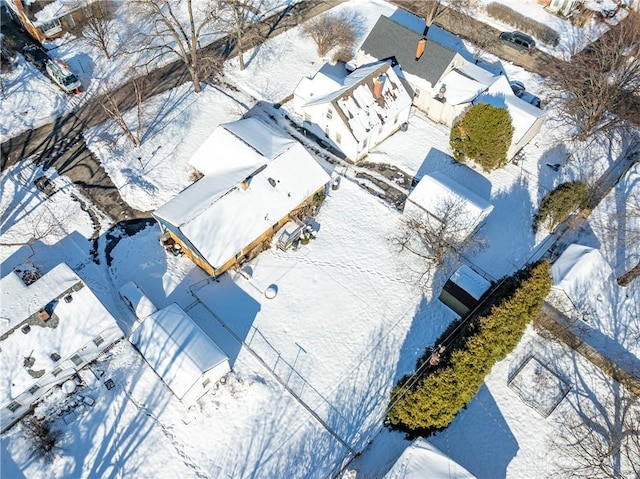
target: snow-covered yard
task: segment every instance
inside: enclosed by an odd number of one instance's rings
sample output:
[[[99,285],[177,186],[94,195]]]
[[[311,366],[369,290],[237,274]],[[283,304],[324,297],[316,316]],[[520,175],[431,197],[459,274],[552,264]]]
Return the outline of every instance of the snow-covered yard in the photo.
[[[97,401],[69,424],[57,417],[55,425],[62,430],[62,454],[51,467],[30,459],[19,426],[2,437],[2,469],[8,476],[51,477],[139,476],[144,477],[325,477],[335,474],[351,451],[359,452],[373,439],[371,447],[350,466],[361,477],[381,477],[407,444],[402,435],[381,429],[390,389],[402,375],[411,371],[426,346],[432,344],[456,316],[430,293],[418,290],[406,272],[408,263],[415,268],[415,258],[396,255],[387,239],[398,226],[401,213],[357,185],[348,171],[339,188],[330,192],[317,217],[318,238],[294,251],[268,250],[238,270],[213,280],[186,258],[168,255],[159,244],[160,229],[153,225],[132,236],[124,236],[111,253],[113,260],[108,267],[104,253],[98,253],[99,265],[89,259],[94,225],[70,194],[79,195],[72,184],[53,176],[58,192],[49,200],[31,185],[40,172],[25,162],[3,173],[1,180],[3,211],[0,240],[29,237],[29,217],[45,209],[61,226],[59,233],[33,245],[34,258],[29,247],[0,247],[3,275],[18,264],[32,259],[45,270],[65,260],[128,329],[135,320],[116,294],[117,288],[133,279],[159,308],[175,302],[209,333],[228,356],[233,370],[225,382],[187,411],[128,342],[122,342],[91,372],[85,370],[86,394]],[[296,29],[275,38],[246,55],[248,66],[242,73],[233,60],[227,67],[227,76],[242,91],[208,86],[197,96],[187,84],[147,102],[148,123],[142,147],[133,149],[110,122],[87,131],[87,141],[128,203],[142,210],[155,209],[191,182],[188,160],[218,124],[237,119],[258,101],[283,102],[303,75],[313,74],[321,65],[313,43]],[[575,409],[581,396],[604,402],[612,384],[589,363],[557,342],[546,340],[530,329],[516,351],[493,369],[479,393],[448,429],[429,440],[478,477],[547,477],[554,469],[549,442],[562,418]],[[490,174],[451,161],[447,130],[415,113],[406,132],[398,132],[367,157],[369,161],[392,164],[416,177],[439,170],[490,201],[495,207],[481,233],[490,246],[466,259],[490,278],[498,278],[523,266],[549,238],[547,232],[532,233],[531,216],[545,193],[564,180],[582,179],[590,182],[617,161],[625,146],[624,138],[585,147],[564,141],[567,131],[550,119],[518,161]],[[546,419],[524,402],[507,383],[531,355],[553,374],[532,400],[545,404],[571,389]],[[637,170],[632,171],[621,187],[613,191],[594,214],[591,226],[617,273],[637,258],[637,250],[615,263],[619,250],[599,228],[629,192],[638,190]],[[393,14],[394,7],[379,0],[352,0],[336,8],[359,12],[370,29],[380,14]],[[539,79],[510,64],[500,65],[509,76],[536,85]],[[99,251],[105,250],[107,219],[100,223]],[[610,316],[629,322],[627,310],[615,309]],[[268,300],[264,293],[273,284],[278,296]],[[627,293],[640,301],[637,283]],[[103,385],[108,377],[116,386],[109,390]],[[47,399],[55,410],[56,396]],[[562,165],[557,171],[546,165]]]

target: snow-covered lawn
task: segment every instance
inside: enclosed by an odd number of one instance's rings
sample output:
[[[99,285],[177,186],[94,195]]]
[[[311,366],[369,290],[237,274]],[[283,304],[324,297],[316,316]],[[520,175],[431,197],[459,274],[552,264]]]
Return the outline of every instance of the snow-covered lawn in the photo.
[[[25,162],[3,173],[1,180],[3,211],[0,242],[29,232],[23,216],[48,209],[65,232],[34,245],[35,258],[46,269],[64,260],[75,269],[121,323],[131,327],[134,318],[117,296],[117,287],[133,279],[159,308],[177,302],[226,351],[233,370],[226,382],[187,411],[126,341],[115,347],[109,360],[97,366],[104,374],[87,372],[87,393],[97,401],[68,426],[60,417],[55,422],[63,434],[61,455],[51,467],[30,459],[19,426],[2,438],[2,474],[41,477],[326,477],[335,473],[349,452],[343,442],[358,452],[373,438],[373,444],[351,467],[362,477],[380,477],[405,447],[401,435],[380,430],[391,388],[402,375],[411,371],[426,346],[432,344],[456,316],[428,292],[424,295],[413,284],[406,267],[414,258],[396,256],[387,239],[398,226],[401,213],[359,187],[348,175],[329,195],[315,219],[319,226],[318,238],[294,251],[268,250],[246,265],[214,281],[185,257],[168,256],[159,243],[160,230],[154,225],[133,236],[122,238],[111,254],[114,260],[108,268],[102,254],[97,265],[90,261],[92,223],[70,195],[76,188],[50,172],[59,191],[49,200],[31,185],[39,173]],[[219,123],[235,120],[252,107],[252,100],[281,101],[289,95],[302,75],[313,74],[321,65],[312,42],[295,29],[246,54],[249,64],[243,73],[231,61],[226,73],[243,93],[226,88],[208,87],[196,96],[187,84],[146,102],[147,128],[142,147],[133,150],[112,123],[100,125],[87,132],[87,140],[127,202],[141,210],[155,209],[191,182],[187,160]],[[436,446],[479,477],[548,477],[553,467],[548,441],[557,429],[556,421],[573,410],[581,394],[601,400],[610,386],[592,366],[570,350],[529,330],[517,350],[492,370],[479,394],[446,431],[431,438]],[[411,117],[408,132],[399,132],[368,156],[369,161],[392,164],[415,176],[439,170],[491,201],[495,207],[481,233],[490,246],[467,259],[494,279],[520,268],[547,238],[545,231],[535,236],[531,229],[531,215],[546,192],[564,180],[581,179],[590,182],[616,161],[625,143],[614,138],[609,144],[575,145],[563,140],[568,131],[550,119],[518,161],[488,175],[471,165],[461,166],[451,161],[447,130],[417,114]],[[531,354],[573,388],[546,420],[523,401],[506,383]],[[360,12],[370,29],[380,14],[391,14],[395,8],[379,0],[353,0],[338,7]],[[603,204],[602,221],[638,183],[635,169],[624,183],[626,190],[615,189]],[[28,258],[32,251],[26,247],[0,248],[3,274]],[[539,79],[511,65],[502,65],[508,76],[536,85]],[[619,253],[591,224],[610,261]],[[277,297],[268,300],[263,293],[271,284],[277,286]],[[117,387],[107,391],[104,378],[112,378]],[[638,257],[636,251],[624,260],[625,268]],[[628,321],[618,310],[611,310],[622,321]],[[110,225],[102,219],[101,234]],[[627,291],[638,297],[638,286]],[[546,165],[562,165],[558,172]],[[69,209],[69,217],[57,213]]]
[[[96,155],[125,200],[133,207],[143,211],[156,209],[187,186],[193,181],[188,160],[219,124],[237,120],[247,111],[249,99],[244,95],[235,93],[235,98],[215,87],[206,86],[200,94],[194,93],[190,83],[186,83],[176,89],[170,90],[145,102],[141,146],[136,149],[112,120],[85,131],[86,144]],[[125,118],[136,132],[136,116],[135,111],[130,111]]]

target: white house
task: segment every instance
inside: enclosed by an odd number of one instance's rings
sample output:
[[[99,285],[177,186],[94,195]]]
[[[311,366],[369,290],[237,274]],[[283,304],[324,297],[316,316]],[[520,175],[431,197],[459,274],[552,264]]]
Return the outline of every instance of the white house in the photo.
[[[123,333],[113,317],[75,272],[63,262],[33,282],[38,275],[29,277],[22,271],[11,272],[0,280],[2,307],[0,314],[1,335],[0,340],[1,355],[0,370],[4,380],[0,389],[0,417],[1,431],[5,431],[27,413],[35,402],[43,396],[54,386],[62,383],[123,337]]]
[[[420,28],[416,28],[416,22],[402,24],[384,16],[380,16],[378,20],[358,51],[355,62],[358,66],[368,64],[372,62],[393,58],[401,67],[404,75],[414,92],[413,104],[418,108],[428,114],[434,106],[438,110],[438,105],[434,104],[434,99],[442,87],[443,78],[451,71],[469,63],[459,53],[438,42],[435,38],[441,28],[432,25],[427,31],[426,22],[422,18]],[[439,121],[440,112],[431,112],[436,117],[435,121]],[[449,83],[454,79],[450,78]]]
[[[377,145],[400,128],[409,118],[413,95],[409,87],[402,79],[402,70],[397,66],[393,67],[390,62],[377,62],[349,72],[339,65],[333,66],[325,66],[312,77],[304,77],[294,91],[294,111],[304,119],[304,125],[316,134],[325,136],[350,159],[356,161],[362,158]]]
[[[443,216],[447,214],[452,215],[445,220],[452,224],[451,231],[455,231],[461,241],[476,232],[494,208],[492,204],[440,172],[433,173],[424,175],[408,196],[404,210],[405,214],[421,214],[426,213],[440,221],[445,221]]]
[[[453,478],[460,479],[476,479],[471,473],[459,464],[447,456],[426,440],[422,438],[418,438],[407,447],[396,461],[389,472],[384,477],[384,479],[449,479]]]
[[[161,230],[180,246],[183,252],[210,275],[219,275],[250,254],[284,225],[300,209],[314,201],[317,194],[322,194],[331,178],[303,146],[295,140],[282,136],[265,123],[255,118],[248,118],[219,126],[192,158],[191,164],[204,173],[203,177],[154,212]]]
[[[475,102],[481,102],[489,104],[499,108],[506,108],[510,115],[514,129],[513,134],[512,141],[507,153],[507,159],[511,159],[525,146],[535,137],[540,130],[547,114],[542,110],[519,98],[515,95],[507,78],[501,75],[487,90],[477,98]]]
[[[210,390],[230,369],[227,356],[217,345],[178,305],[174,303],[148,316],[132,334],[130,340],[162,380],[185,405],[191,405]]]

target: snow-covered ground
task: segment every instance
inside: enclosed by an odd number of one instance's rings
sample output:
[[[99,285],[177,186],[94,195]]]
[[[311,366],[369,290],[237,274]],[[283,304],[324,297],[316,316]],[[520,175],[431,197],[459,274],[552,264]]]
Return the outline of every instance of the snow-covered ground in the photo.
[[[51,467],[30,458],[19,426],[2,438],[2,476],[33,477],[326,477],[336,472],[351,448],[359,452],[373,438],[372,446],[350,466],[361,477],[380,478],[407,444],[399,434],[380,431],[389,393],[398,378],[411,371],[426,345],[431,345],[456,316],[429,293],[422,295],[405,272],[415,259],[395,255],[387,239],[398,226],[401,214],[351,181],[348,171],[338,190],[331,191],[317,218],[319,237],[296,251],[268,250],[242,268],[213,281],[185,257],[168,256],[159,243],[159,228],[152,226],[131,237],[123,237],[113,251],[110,267],[101,252],[98,265],[90,260],[92,226],[89,216],[77,207],[75,186],[53,175],[58,191],[50,200],[31,186],[38,174],[27,162],[2,173],[1,183],[3,211],[0,242],[26,241],[34,219],[43,211],[61,225],[54,235],[33,245],[33,260],[47,269],[63,260],[69,263],[121,323],[132,326],[134,318],[117,296],[117,287],[133,279],[159,308],[177,302],[213,337],[229,357],[233,371],[226,382],[187,411],[127,342],[117,345],[109,359],[96,366],[96,374],[86,371],[87,393],[97,401],[69,426],[58,418],[64,450]],[[322,65],[310,40],[294,29],[247,54],[248,67],[242,72],[230,61],[226,75],[241,90],[208,87],[196,96],[186,84],[148,102],[149,121],[142,147],[134,150],[111,123],[88,131],[87,140],[127,202],[140,209],[154,209],[190,183],[187,160],[218,124],[239,118],[256,100],[281,101],[290,94],[301,76],[312,74]],[[582,395],[600,400],[611,385],[578,355],[530,330],[515,352],[495,367],[477,396],[446,431],[429,440],[478,477],[547,477],[555,469],[548,453],[557,420],[570,412]],[[621,139],[607,144],[577,145],[564,142],[567,132],[552,120],[525,150],[522,159],[488,175],[475,168],[457,165],[449,158],[448,131],[417,114],[411,117],[409,129],[388,139],[367,159],[397,166],[414,176],[440,170],[492,201],[495,207],[482,232],[490,247],[468,259],[494,279],[520,268],[546,239],[547,233],[532,234],[531,215],[547,191],[568,178],[592,181],[615,162],[625,145]],[[548,419],[526,405],[506,382],[531,353],[573,387]],[[381,14],[392,14],[395,8],[379,0],[353,0],[338,7],[360,13],[368,30]],[[0,247],[3,275],[32,255],[29,246]],[[616,189],[603,204],[603,217],[638,185],[632,172],[623,191]],[[499,66],[510,76],[535,86],[539,79],[507,63]],[[101,220],[98,244],[103,250],[108,221]],[[263,293],[271,284],[278,286],[276,299],[267,299]],[[117,387],[107,391],[102,378],[112,378]],[[562,165],[558,172],[545,165]],[[627,267],[637,256],[624,259]],[[613,245],[607,255],[618,254]],[[55,395],[47,400],[55,407]]]
[[[83,92],[74,96],[66,95],[44,75],[18,55],[16,70],[7,74],[2,73],[6,97],[2,101],[3,122],[0,128],[0,143],[25,131],[40,126],[57,117],[70,112],[95,95],[112,89],[132,78],[142,75],[171,62],[179,60],[178,56],[170,54],[159,55],[159,48],[149,48],[148,35],[152,34],[154,25],[146,16],[137,10],[133,2],[116,1],[108,3],[109,8],[113,8],[113,22],[109,36],[109,59],[100,48],[83,38],[69,34],[57,39],[45,41],[43,46],[51,57],[63,60],[79,78],[83,86]],[[276,13],[296,2],[294,0],[269,0],[257,2],[253,1],[260,19]],[[220,38],[224,29],[218,23],[203,28],[199,44],[205,46]],[[182,25],[188,25],[186,3],[179,3],[173,12]],[[198,23],[203,15],[197,9],[205,4],[194,2],[195,19]],[[165,36],[167,46],[175,46],[173,39]]]

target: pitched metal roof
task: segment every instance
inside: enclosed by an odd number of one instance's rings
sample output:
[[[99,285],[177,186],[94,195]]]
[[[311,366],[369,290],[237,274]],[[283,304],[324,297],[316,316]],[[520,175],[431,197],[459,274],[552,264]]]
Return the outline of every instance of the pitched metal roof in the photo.
[[[416,48],[419,40],[425,37],[424,36],[384,16],[380,17],[362,45],[361,50],[379,60],[386,59],[394,56],[404,71],[424,79],[434,86],[444,73],[456,54],[457,53],[428,37],[425,50],[419,61],[415,59]]]

